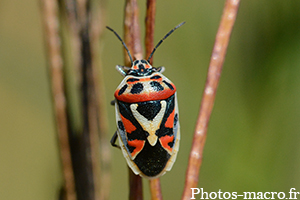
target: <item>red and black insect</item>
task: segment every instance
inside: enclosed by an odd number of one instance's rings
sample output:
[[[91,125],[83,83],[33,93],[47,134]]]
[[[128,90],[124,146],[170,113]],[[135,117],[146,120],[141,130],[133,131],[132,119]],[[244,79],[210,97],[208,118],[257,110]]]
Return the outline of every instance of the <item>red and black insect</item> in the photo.
[[[149,179],[158,177],[162,175],[167,171],[171,170],[176,158],[179,147],[180,134],[178,108],[176,88],[172,82],[162,74],[164,67],[160,67],[156,68],[151,66],[149,62],[158,46],[175,30],[185,23],[183,22],[170,31],[166,35],[155,47],[147,60],[133,60],[129,51],[126,45],[117,33],[112,28],[106,27],[118,37],[127,51],[130,58],[132,67],[130,68],[118,65],[116,67],[119,72],[125,77],[115,91],[115,103],[114,101],[116,116],[117,130],[111,141],[112,145],[118,147],[115,143],[117,138],[119,138],[119,144],[127,163],[134,173]]]

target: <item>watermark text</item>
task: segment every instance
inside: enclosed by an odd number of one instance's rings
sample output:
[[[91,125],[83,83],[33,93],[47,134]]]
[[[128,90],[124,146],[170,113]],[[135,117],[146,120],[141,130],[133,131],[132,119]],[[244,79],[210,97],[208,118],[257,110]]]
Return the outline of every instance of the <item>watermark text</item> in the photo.
[[[239,194],[236,192],[222,192],[220,188],[218,192],[205,192],[203,188],[191,188],[191,199],[236,199],[239,197],[243,199],[296,199],[300,198],[300,192],[296,192],[296,188],[290,188],[290,190],[288,193],[282,192],[244,192]]]

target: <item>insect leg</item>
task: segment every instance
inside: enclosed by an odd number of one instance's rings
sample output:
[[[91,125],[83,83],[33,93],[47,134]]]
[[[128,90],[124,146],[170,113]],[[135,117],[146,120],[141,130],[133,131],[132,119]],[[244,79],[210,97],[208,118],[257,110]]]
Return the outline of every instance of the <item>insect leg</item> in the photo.
[[[111,145],[114,147],[116,147],[120,149],[120,146],[116,144],[116,141],[118,137],[117,132],[118,131],[116,131],[110,141]]]
[[[110,103],[113,107],[115,105],[115,99],[111,101]]]

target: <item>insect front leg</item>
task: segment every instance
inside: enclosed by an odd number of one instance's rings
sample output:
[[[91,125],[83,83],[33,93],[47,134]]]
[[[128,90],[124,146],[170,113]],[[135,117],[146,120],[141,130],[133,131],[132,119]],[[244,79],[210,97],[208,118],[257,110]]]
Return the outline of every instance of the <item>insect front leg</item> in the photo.
[[[111,101],[110,103],[113,107],[115,104],[116,100],[115,99]]]
[[[114,147],[116,147],[120,149],[120,146],[116,144],[116,141],[118,137],[117,132],[118,131],[116,131],[110,141],[111,145]]]

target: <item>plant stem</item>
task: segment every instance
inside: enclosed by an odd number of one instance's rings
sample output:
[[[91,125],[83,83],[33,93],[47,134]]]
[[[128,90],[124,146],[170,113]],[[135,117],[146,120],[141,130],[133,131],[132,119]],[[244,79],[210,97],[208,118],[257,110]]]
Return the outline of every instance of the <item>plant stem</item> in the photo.
[[[142,52],[140,36],[140,29],[138,21],[138,7],[137,0],[126,0],[125,6],[124,27],[124,41],[127,45],[127,46],[133,57],[133,59],[142,59]],[[129,169],[129,178],[130,186],[129,199],[132,200],[142,200],[143,198],[142,184],[142,180],[140,176],[136,175],[132,172],[130,168]],[[126,51],[125,50],[124,57],[124,62],[126,66],[131,66],[132,63],[130,61]]]
[[[155,23],[156,5],[156,0],[147,0],[147,8],[145,21],[146,27],[145,43],[146,51],[146,57],[145,57],[147,60],[154,47],[154,33]],[[153,64],[153,58],[150,59],[150,64]]]
[[[197,187],[198,183],[199,173],[203,155],[203,150],[206,138],[208,125],[213,106],[220,77],[229,41],[232,30],[237,14],[239,6],[240,0],[227,0],[224,8],[222,17],[216,37],[214,46],[210,62],[206,83],[199,113],[198,118],[195,129],[192,147],[191,149],[187,171],[186,176],[185,186],[182,198],[183,200],[187,200],[191,198],[191,188]]]
[[[60,149],[61,158],[63,175],[64,179],[64,198],[68,200],[76,200],[76,196],[73,171],[70,148],[69,139],[69,127],[66,108],[66,101],[64,81],[63,68],[63,62],[61,50],[61,43],[60,35],[58,9],[58,5],[57,1],[49,0],[42,0],[42,12],[44,16],[44,22],[45,38],[47,45],[50,78],[52,93],[53,100],[54,112],[58,135],[58,141]]]
[[[142,179],[139,175],[135,175],[129,167],[128,166],[129,176],[129,188],[130,186],[129,200],[143,200],[143,188]]]
[[[150,188],[151,196],[151,200],[161,200],[163,199],[161,190],[160,179],[158,178],[156,179],[151,179],[150,182]]]
[[[137,0],[126,0],[125,7],[124,28],[124,40],[127,45],[127,46],[133,57],[133,60],[140,59],[142,59],[143,55],[142,50],[140,35],[140,28],[138,20],[139,11],[138,7]],[[125,65],[131,67],[131,64],[126,51],[124,51],[125,59]]]

